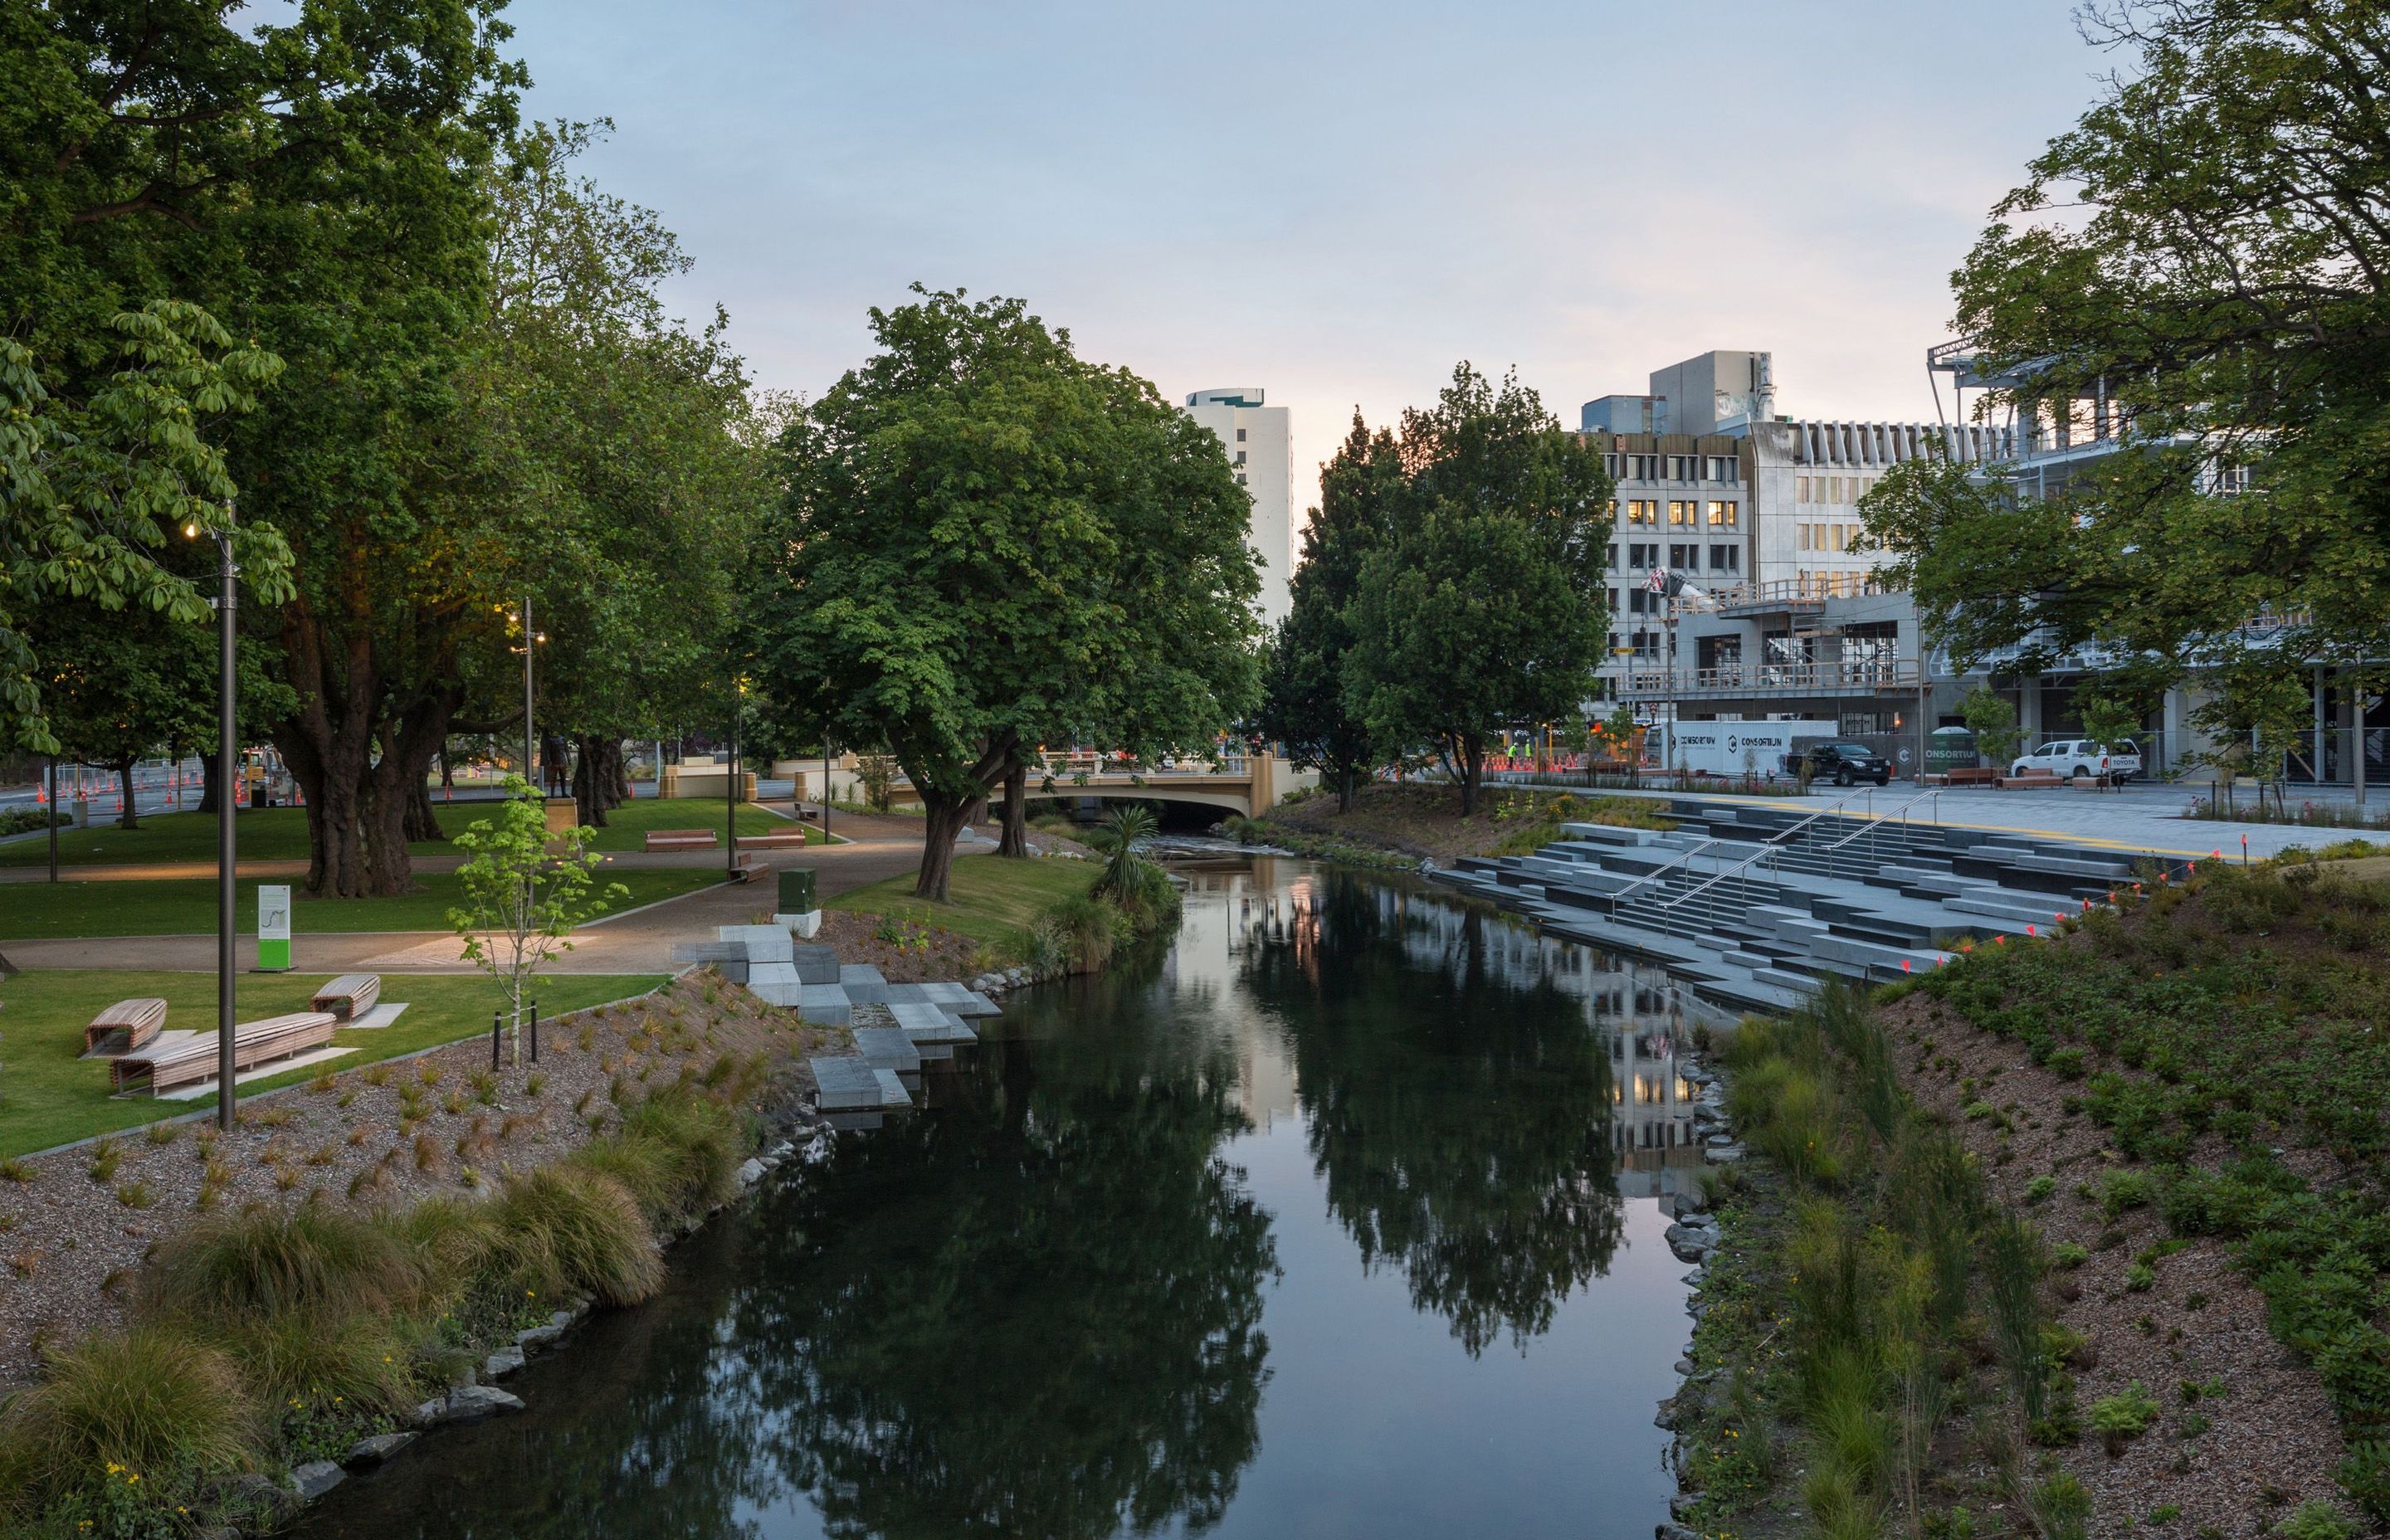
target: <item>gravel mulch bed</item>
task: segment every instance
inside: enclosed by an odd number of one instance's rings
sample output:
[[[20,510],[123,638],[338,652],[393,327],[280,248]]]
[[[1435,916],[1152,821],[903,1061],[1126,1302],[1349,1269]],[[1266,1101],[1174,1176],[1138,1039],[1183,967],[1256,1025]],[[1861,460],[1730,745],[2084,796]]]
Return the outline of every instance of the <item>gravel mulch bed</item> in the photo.
[[[32,1378],[44,1345],[122,1321],[131,1281],[151,1247],[209,1204],[295,1203],[311,1199],[364,1206],[405,1205],[430,1194],[491,1189],[505,1174],[561,1158],[607,1123],[616,1076],[634,1098],[644,1084],[667,1084],[686,1064],[701,1073],[722,1054],[773,1057],[778,1105],[790,1105],[811,1084],[802,1059],[821,1047],[851,1043],[842,1030],[810,1026],[707,973],[692,973],[640,999],[542,1022],[539,1065],[508,1063],[493,1074],[486,1038],[321,1077],[308,1084],[246,1099],[238,1129],[219,1139],[211,1123],[161,1124],[111,1140],[31,1159],[29,1182],[0,1182],[0,1391]],[[402,1130],[410,1098],[421,1115]]]
[[[1922,1107],[1944,1116],[1981,1161],[1992,1191],[2003,1203],[2033,1219],[2052,1247],[2071,1241],[2091,1253],[2081,1268],[2055,1274],[2047,1299],[2058,1322],[2089,1338],[2091,1359],[2075,1369],[2086,1438],[2060,1458],[2094,1494],[2094,1534],[2119,1537],[2147,1525],[2152,1512],[2169,1505],[2180,1510],[2164,1532],[2189,1537],[2209,1530],[2236,1537],[2267,1534],[2303,1500],[2339,1498],[2332,1478],[2344,1454],[2335,1415],[2318,1376],[2271,1335],[2264,1299],[2234,1266],[2224,1242],[2203,1237],[2154,1263],[2155,1286],[2138,1293],[2126,1286],[2136,1255],[2169,1237],[2153,1208],[2126,1209],[2112,1227],[2099,1207],[2075,1191],[2125,1162],[2088,1117],[2062,1110],[2083,1088],[2031,1063],[2014,1041],[1983,1032],[1925,995],[1913,995],[1888,1008],[1883,1021],[1898,1047],[1905,1082]],[[2088,1406],[2136,1381],[2165,1408],[2157,1423],[2111,1458],[2088,1427]],[[1993,1120],[1965,1118],[1963,1109],[1977,1100],[1991,1102],[2013,1125],[2005,1140]],[[2037,1205],[2028,1200],[2027,1184],[2044,1174],[2056,1178],[2057,1193]],[[2185,1381],[2223,1391],[2186,1405],[2180,1387]],[[1902,1041],[1912,1029],[1934,1043],[1930,1053]]]

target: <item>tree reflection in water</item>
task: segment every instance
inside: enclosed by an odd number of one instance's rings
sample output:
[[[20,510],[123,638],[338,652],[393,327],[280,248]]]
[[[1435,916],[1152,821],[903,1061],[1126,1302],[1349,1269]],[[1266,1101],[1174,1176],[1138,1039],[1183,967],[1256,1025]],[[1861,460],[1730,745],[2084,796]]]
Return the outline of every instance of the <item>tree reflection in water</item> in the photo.
[[[1196,1531],[1218,1521],[1255,1451],[1267,1341],[1260,1328],[1262,1285],[1276,1268],[1267,1222],[1215,1147],[1243,1125],[1226,1062],[1195,1059],[1132,1034],[1081,1033],[1082,1041],[985,1045],[934,1115],[842,1143],[832,1167],[766,1246],[763,1275],[793,1283],[749,1292],[732,1327],[765,1401],[787,1411],[768,1435],[785,1474],[813,1494],[831,1534],[902,1537],[970,1534],[1072,1537],[1149,1532],[1176,1519]]]
[[[1607,1052],[1583,1002],[1559,991],[1544,968],[1517,961],[1522,930],[1480,908],[1388,881],[1326,869],[1248,918],[1246,983],[1291,1026],[1310,1148],[1334,1214],[1359,1244],[1365,1269],[1388,1262],[1405,1269],[1415,1307],[1443,1315],[1471,1356],[1504,1331],[1523,1352],[1573,1290],[1607,1269],[1623,1226],[1611,1131],[1614,1091]]]

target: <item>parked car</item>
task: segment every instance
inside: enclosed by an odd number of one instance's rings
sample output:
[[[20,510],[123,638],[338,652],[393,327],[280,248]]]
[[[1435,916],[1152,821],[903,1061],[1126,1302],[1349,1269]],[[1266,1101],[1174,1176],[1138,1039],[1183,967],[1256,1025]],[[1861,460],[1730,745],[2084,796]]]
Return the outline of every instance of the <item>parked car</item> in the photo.
[[[2037,769],[2066,777],[2100,776],[2116,782],[2139,776],[2143,764],[2137,744],[2127,741],[2110,747],[2092,740],[2055,740],[2038,746],[2013,761],[2010,773],[2013,775]]]
[[[1830,778],[1833,785],[1846,787],[1861,780],[1871,780],[1880,786],[1888,784],[1892,775],[1891,762],[1862,745],[1845,741],[1831,740],[1805,744],[1785,756],[1785,769],[1796,776],[1805,772],[1812,781]]]

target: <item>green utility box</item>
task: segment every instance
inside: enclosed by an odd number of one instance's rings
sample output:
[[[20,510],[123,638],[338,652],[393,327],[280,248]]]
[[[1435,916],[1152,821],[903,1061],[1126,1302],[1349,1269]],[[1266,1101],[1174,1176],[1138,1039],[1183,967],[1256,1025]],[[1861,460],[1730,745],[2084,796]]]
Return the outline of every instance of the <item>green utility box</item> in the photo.
[[[794,866],[782,869],[778,874],[778,894],[777,912],[791,915],[809,914],[817,908],[817,869],[810,866]]]

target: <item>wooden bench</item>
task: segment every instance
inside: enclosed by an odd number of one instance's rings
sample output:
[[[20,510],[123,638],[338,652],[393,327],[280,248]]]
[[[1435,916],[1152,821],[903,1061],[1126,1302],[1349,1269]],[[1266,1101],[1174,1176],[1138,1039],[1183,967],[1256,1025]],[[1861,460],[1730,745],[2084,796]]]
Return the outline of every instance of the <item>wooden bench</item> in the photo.
[[[168,1003],[161,997],[135,997],[116,1002],[98,1013],[85,1029],[86,1055],[114,1056],[140,1048],[153,1041],[162,1028]]]
[[[745,883],[768,870],[766,865],[759,858],[742,856],[739,863],[729,869],[729,880]]]
[[[377,1003],[381,983],[378,975],[367,973],[353,973],[335,978],[317,990],[310,1001],[310,1011],[328,1012],[342,1022],[351,1021],[370,1012]]]
[[[1948,785],[1997,785],[2000,773],[1990,767],[1972,768],[1954,768],[1947,773],[1947,780]]]
[[[719,836],[710,828],[697,829],[661,829],[648,831],[644,837],[645,850],[651,852],[712,848],[719,843]]]
[[[2067,782],[2053,772],[2039,770],[2029,770],[2019,774],[2012,774],[2001,777],[1998,783],[2003,789],[2054,789],[2065,786]]]
[[[806,835],[801,828],[781,832],[777,831],[760,835],[740,835],[739,841],[740,848],[776,849],[803,847],[809,842]]]
[[[143,1050],[115,1059],[110,1071],[117,1090],[131,1088],[146,1080],[153,1095],[177,1086],[214,1081],[219,1066],[219,1034],[213,1032],[162,1033]],[[291,1058],[330,1043],[337,1021],[328,1012],[291,1012],[234,1027],[235,1072],[280,1059]]]

